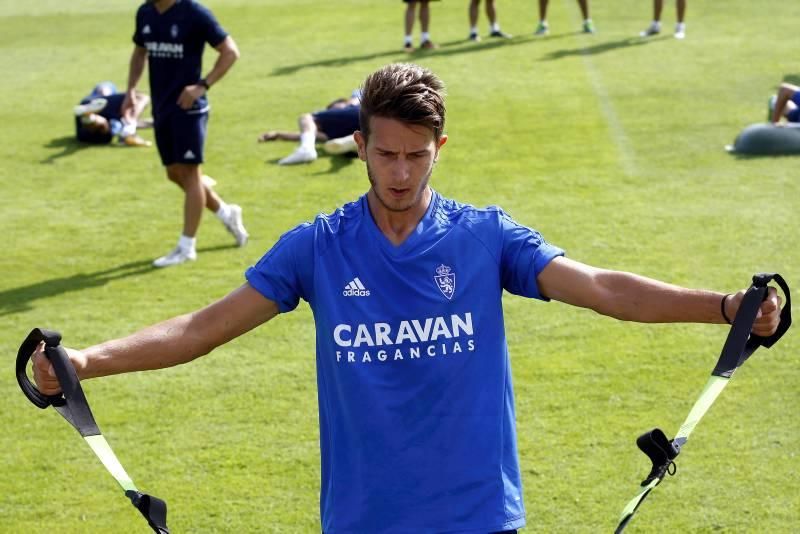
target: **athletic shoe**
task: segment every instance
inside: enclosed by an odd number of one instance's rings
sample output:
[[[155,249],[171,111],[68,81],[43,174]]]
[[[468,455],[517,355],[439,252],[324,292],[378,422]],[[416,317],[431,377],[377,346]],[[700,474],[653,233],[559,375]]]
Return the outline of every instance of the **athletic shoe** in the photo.
[[[481,39],[480,35],[476,32],[470,32],[468,39],[469,40],[475,42],[479,42],[482,40]]]
[[[201,176],[201,181],[203,185],[209,188],[213,188],[216,184],[217,186],[217,181],[213,178],[205,174]]]
[[[421,41],[420,48],[423,49],[430,50],[439,48],[439,46],[430,40],[426,40],[422,42]]]
[[[685,23],[678,23],[675,29],[674,38],[679,39],[684,39],[685,37]]]
[[[511,39],[512,35],[506,33],[500,30],[497,30],[490,33],[490,37],[507,39]]]
[[[172,266],[184,263],[188,261],[195,261],[197,256],[195,250],[186,251],[179,247],[177,247],[168,254],[153,261],[153,266],[160,268]]]
[[[332,139],[326,142],[323,146],[324,150],[329,154],[335,155],[339,155],[351,152],[356,153],[358,148],[353,135]]]
[[[249,235],[243,224],[242,217],[242,208],[238,205],[233,204],[229,205],[230,211],[230,215],[224,223],[225,227],[236,239],[237,246],[242,247],[248,242]]]
[[[583,33],[592,34],[596,33],[595,32],[595,28],[593,22],[590,20],[585,20],[582,27]]]
[[[310,149],[300,146],[292,154],[278,161],[278,165],[288,165],[313,162],[317,157],[316,149],[312,148]]]
[[[767,122],[772,122],[772,118],[775,107],[777,101],[777,97],[778,96],[774,95],[769,98],[768,103],[768,109]]]
[[[413,44],[410,42],[405,42],[403,48],[404,52],[408,53],[412,53],[414,50]]]
[[[648,37],[659,34],[661,29],[660,23],[654,21],[644,30],[640,33],[640,37]]]
[[[539,23],[534,33],[535,36],[545,36],[549,34],[549,26],[547,22],[539,22]]]
[[[148,147],[153,146],[151,142],[142,138],[137,135],[130,135],[120,139],[120,144],[123,144],[127,146],[140,147]]]
[[[94,98],[88,103],[75,106],[73,110],[75,115],[79,116],[92,113],[96,113],[103,110],[107,104],[107,99],[103,98]]]

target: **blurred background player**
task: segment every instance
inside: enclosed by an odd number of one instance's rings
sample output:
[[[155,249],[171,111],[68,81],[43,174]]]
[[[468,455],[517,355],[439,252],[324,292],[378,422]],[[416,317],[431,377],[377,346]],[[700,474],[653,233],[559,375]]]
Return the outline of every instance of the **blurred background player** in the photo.
[[[153,103],[154,130],[159,154],[168,178],[184,191],[183,228],[176,248],[153,262],[155,267],[165,267],[196,260],[196,236],[204,208],[211,210],[234,237],[238,246],[246,245],[248,234],[243,224],[241,207],[225,203],[203,178],[201,168],[210,106],[205,93],[220,80],[239,57],[239,52],[234,40],[219,24],[211,11],[193,0],[147,0],[137,11],[133,40],[135,44],[131,58],[127,91],[123,111],[137,105],[137,86],[147,62]],[[206,42],[218,52],[215,63],[206,76],[202,77],[202,56]]]
[[[654,0],[653,7],[654,16],[653,20],[648,28],[641,32],[639,36],[647,37],[659,34],[661,30],[661,25],[660,20],[663,7],[663,0]],[[686,29],[684,19],[686,8],[686,0],[676,0],[677,21],[674,36],[677,39],[684,39]]]
[[[414,49],[412,39],[412,35],[417,6],[419,6],[419,19],[421,28],[420,45],[420,49],[434,49],[439,47],[431,41],[429,31],[430,17],[429,0],[403,0],[407,5],[405,16],[405,27],[404,50],[411,53]]]
[[[547,20],[547,12],[549,0],[539,0],[539,22],[534,34],[538,36],[544,36],[549,34],[549,26]],[[596,31],[594,25],[590,17],[588,0],[578,0],[578,2],[583,18],[582,32],[592,34]]]
[[[489,37],[510,39],[512,36],[501,31],[497,18],[495,4],[495,0],[485,0],[486,15],[490,23],[490,30]],[[480,41],[477,24],[481,0],[470,0],[469,11],[468,9],[470,28],[469,39],[476,42]]]
[[[287,165],[312,162],[317,158],[316,142],[325,142],[325,151],[334,154],[341,154],[349,152],[356,152],[357,146],[353,138],[353,133],[359,129],[360,90],[355,90],[349,98],[341,98],[334,101],[327,106],[325,110],[302,114],[298,119],[299,132],[279,131],[268,131],[259,136],[259,142],[265,142],[279,140],[300,141],[299,146],[288,156],[278,161],[279,165]]]
[[[81,142],[95,144],[109,144],[116,135],[119,143],[129,146],[151,146],[151,143],[136,135],[137,128],[151,126],[151,122],[140,121],[139,117],[150,102],[149,98],[146,94],[137,92],[136,105],[127,109],[123,115],[122,106],[125,97],[125,93],[119,93],[115,85],[111,82],[101,82],[94,87],[91,93],[82,99],[74,109],[75,118],[76,138]]]
[[[789,83],[782,83],[779,88],[777,94],[772,96],[769,102],[769,121],[776,125],[780,124],[781,119],[784,118],[791,123],[800,123],[800,87]]]

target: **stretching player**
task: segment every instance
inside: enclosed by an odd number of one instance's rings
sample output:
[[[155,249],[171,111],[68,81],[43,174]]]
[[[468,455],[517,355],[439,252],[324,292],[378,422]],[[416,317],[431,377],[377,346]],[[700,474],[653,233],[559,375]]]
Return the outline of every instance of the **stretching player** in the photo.
[[[165,321],[127,337],[68,353],[81,378],[168,367],[188,362],[297,306],[302,298],[314,313],[321,452],[321,529],[326,533],[486,533],[513,532],[525,524],[515,424],[514,397],[502,305],[503,291],[546,301],[553,299],[628,321],[725,323],[724,313],[733,318],[744,296],[687,289],[633,274],[596,268],[564,257],[563,250],[545,241],[537,231],[520,224],[497,207],[481,209],[444,197],[429,186],[429,180],[446,141],[443,84],[433,73],[415,65],[388,65],[367,77],[361,103],[361,130],[354,135],[371,186],[358,200],[288,231],[245,275],[245,284],[201,310]],[[775,331],[779,322],[780,300],[772,287],[752,331],[765,337]],[[41,349],[34,354],[34,377],[41,392],[54,395],[60,388]]]
[[[260,135],[258,141],[263,142],[282,140],[299,141],[300,143],[293,153],[279,161],[279,165],[288,165],[311,162],[317,159],[316,142],[325,143],[325,148],[329,153],[340,154],[356,150],[353,134],[359,127],[360,91],[356,89],[349,98],[340,98],[332,102],[323,110],[311,113],[303,113],[298,120],[299,132],[276,131],[270,130]]]
[[[783,117],[788,123],[800,123],[800,87],[787,83],[782,83],[779,88],[777,94],[771,97],[769,101],[769,121],[776,125],[780,124]]]
[[[135,106],[126,108],[124,116],[121,108],[126,94],[118,92],[115,85],[110,82],[101,82],[94,87],[90,94],[83,98],[74,109],[75,120],[76,138],[81,142],[93,144],[109,144],[116,135],[120,144],[131,146],[151,146],[150,142],[143,139],[136,134],[137,127],[151,126],[150,122],[140,121],[140,116],[149,103],[150,99],[146,94],[137,92]]]

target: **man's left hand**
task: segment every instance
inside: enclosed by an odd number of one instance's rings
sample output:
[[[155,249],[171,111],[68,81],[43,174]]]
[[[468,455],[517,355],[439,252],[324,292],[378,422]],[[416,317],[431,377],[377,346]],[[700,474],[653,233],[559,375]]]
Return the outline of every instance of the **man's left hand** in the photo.
[[[177,102],[180,107],[185,110],[189,110],[197,99],[204,95],[206,91],[205,87],[199,84],[193,84],[185,86],[181,93]]]
[[[769,287],[767,297],[761,304],[752,331],[755,334],[763,337],[767,337],[771,335],[776,331],[780,321],[780,316],[782,300],[774,287]],[[745,294],[745,290],[741,290],[727,299],[725,303],[726,311],[726,315],[733,320]]]

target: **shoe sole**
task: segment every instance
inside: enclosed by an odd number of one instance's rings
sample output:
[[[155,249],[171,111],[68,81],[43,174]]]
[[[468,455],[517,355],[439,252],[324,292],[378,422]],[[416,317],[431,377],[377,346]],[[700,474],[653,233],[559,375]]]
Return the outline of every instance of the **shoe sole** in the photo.
[[[73,110],[75,115],[78,116],[90,113],[95,113],[101,111],[106,107],[107,103],[107,99],[103,98],[97,98],[92,100],[86,104],[82,104],[75,106]]]
[[[249,239],[249,235],[244,226],[242,220],[242,208],[237,205],[231,205],[232,213],[236,214],[234,218],[238,223],[236,226],[240,228],[240,231],[233,230],[226,225],[226,229],[234,236],[238,247],[242,247],[246,245]]]

